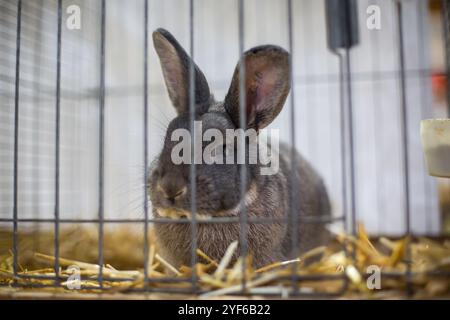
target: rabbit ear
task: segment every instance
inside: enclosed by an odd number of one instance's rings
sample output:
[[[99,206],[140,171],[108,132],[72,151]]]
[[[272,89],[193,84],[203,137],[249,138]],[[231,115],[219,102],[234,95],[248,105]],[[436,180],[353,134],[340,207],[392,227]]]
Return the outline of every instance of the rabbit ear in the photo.
[[[234,72],[233,78],[228,92],[226,96],[224,104],[236,127],[240,127],[239,107],[240,105],[239,91],[240,85],[240,67],[243,60],[244,61],[245,93],[246,127],[258,130],[263,128],[270,124],[280,112],[283,106],[290,89],[290,62],[289,53],[280,47],[268,45],[253,48],[244,53],[243,59],[238,64]]]
[[[198,67],[194,64],[192,60],[174,37],[166,30],[160,28],[153,32],[153,40],[154,46],[159,57],[166,85],[171,101],[179,114],[189,112],[189,102],[190,84],[189,69],[192,62],[195,76],[195,95],[194,100],[196,105],[206,103],[210,97],[210,92],[208,84],[205,77]]]

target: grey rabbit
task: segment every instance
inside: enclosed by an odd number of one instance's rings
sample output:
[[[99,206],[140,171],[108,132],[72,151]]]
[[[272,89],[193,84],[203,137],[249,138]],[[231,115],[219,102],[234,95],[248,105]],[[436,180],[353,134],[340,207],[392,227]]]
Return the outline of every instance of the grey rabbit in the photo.
[[[240,181],[243,164],[196,164],[196,207],[198,217],[239,217],[243,204],[249,218],[278,218],[276,222],[254,223],[249,222],[247,235],[248,251],[256,268],[292,257],[292,227],[283,218],[291,219],[290,213],[303,217],[328,217],[331,210],[326,188],[321,178],[307,161],[287,145],[280,144],[278,173],[271,175],[260,175],[260,164],[247,164],[247,179],[245,197],[241,204]],[[190,164],[174,164],[171,158],[171,151],[175,143],[170,137],[174,130],[181,128],[190,130],[189,97],[189,70],[192,60],[168,30],[158,29],[153,32],[153,43],[160,61],[170,100],[178,113],[168,126],[162,151],[149,167],[149,194],[155,217],[168,217],[174,212],[190,214]],[[246,129],[253,128],[258,132],[272,122],[282,109],[290,89],[291,78],[289,53],[280,47],[272,45],[262,45],[245,52],[243,58],[245,62]],[[214,100],[204,75],[195,63],[195,120],[201,121],[204,128],[215,128],[223,132],[227,129],[235,129],[240,127],[239,99],[240,75],[238,62],[225,101],[219,102]],[[174,221],[169,223],[158,223],[154,225],[157,242],[162,256],[175,266],[191,265],[191,224]],[[203,223],[200,219],[197,225],[197,246],[215,261],[220,261],[231,242],[240,239],[240,223]],[[306,223],[303,218],[298,225],[298,254],[327,241],[328,232],[324,223]],[[239,244],[233,260],[239,256]],[[295,207],[289,208],[293,202]]]

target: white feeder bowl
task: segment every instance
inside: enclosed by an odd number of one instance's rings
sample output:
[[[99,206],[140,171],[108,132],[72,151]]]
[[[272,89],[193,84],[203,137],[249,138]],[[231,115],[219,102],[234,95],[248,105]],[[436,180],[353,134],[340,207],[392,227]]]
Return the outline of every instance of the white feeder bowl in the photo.
[[[421,121],[421,137],[429,174],[433,176],[450,178],[450,119],[429,119]]]

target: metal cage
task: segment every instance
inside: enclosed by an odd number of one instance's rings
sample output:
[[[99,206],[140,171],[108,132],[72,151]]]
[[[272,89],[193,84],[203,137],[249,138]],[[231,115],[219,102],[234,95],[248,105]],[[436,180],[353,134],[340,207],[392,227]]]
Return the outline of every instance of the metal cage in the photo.
[[[98,229],[98,282],[102,290],[104,281],[117,281],[126,279],[108,278],[104,273],[104,229],[106,225],[127,224],[141,225],[145,244],[143,248],[145,281],[147,285],[142,289],[130,289],[129,291],[188,293],[201,293],[197,284],[198,278],[195,270],[197,244],[196,234],[198,223],[241,223],[241,256],[247,256],[246,238],[248,223],[271,223],[273,219],[249,219],[244,207],[240,218],[216,218],[206,221],[199,221],[196,216],[196,200],[194,195],[191,200],[192,219],[181,220],[176,222],[191,224],[193,240],[192,251],[192,277],[188,279],[173,278],[155,279],[148,276],[149,229],[152,224],[165,223],[175,223],[170,219],[154,218],[149,211],[147,188],[147,171],[143,176],[143,217],[138,219],[123,218],[113,219],[106,217],[104,204],[105,190],[105,118],[108,111],[105,95],[108,87],[104,80],[107,67],[104,54],[108,48],[105,35],[109,1],[99,0],[100,18],[98,22],[100,33],[98,75],[99,89],[91,94],[97,100],[98,124],[98,193],[97,202],[98,214],[96,218],[84,219],[62,217],[60,208],[61,186],[61,86],[63,21],[63,0],[57,0],[57,20],[50,22],[56,26],[56,63],[54,67],[56,72],[54,118],[54,164],[54,209],[52,218],[22,218],[19,207],[20,198],[19,175],[20,167],[19,136],[21,124],[20,112],[22,92],[21,81],[21,51],[23,10],[24,0],[17,0],[17,12],[14,87],[14,113],[12,161],[13,165],[12,210],[10,217],[0,216],[0,221],[13,229],[13,264],[14,276],[18,279],[22,277],[53,280],[49,287],[60,287],[62,278],[19,274],[19,225],[24,223],[51,224],[54,230],[54,270],[57,275],[60,269],[60,230],[62,225],[79,224],[95,224]],[[404,224],[405,235],[414,235],[411,227],[410,156],[410,130],[407,82],[408,78],[428,79],[431,70],[409,70],[404,62],[407,51],[404,36],[406,24],[403,9],[407,1],[394,1],[396,34],[392,36],[396,41],[397,70],[374,73],[352,72],[352,48],[359,42],[358,29],[359,17],[356,13],[357,1],[337,0],[326,0],[325,5],[328,28],[328,55],[335,55],[339,71],[338,75],[325,75],[321,77],[292,78],[294,88],[296,80],[308,83],[332,82],[338,85],[339,100],[334,102],[336,112],[339,116],[339,156],[340,162],[342,214],[331,218],[328,222],[341,222],[349,233],[357,234],[358,210],[356,200],[359,191],[355,181],[355,121],[353,92],[356,84],[372,76],[381,79],[385,76],[398,80],[400,98],[397,111],[400,115],[397,129],[402,140],[401,156],[404,200],[404,211],[398,213]],[[149,151],[152,147],[149,141],[149,110],[153,107],[149,102],[149,58],[149,0],[142,0],[143,80],[142,132],[143,164],[148,165],[150,160]],[[342,289],[337,292],[324,294],[334,296],[343,294],[348,286],[348,278],[343,274],[339,276],[292,276],[291,295],[312,295],[299,289],[301,281],[321,281],[335,279],[342,281]],[[296,64],[294,21],[294,0],[286,0],[286,30],[288,49],[294,58],[292,64]],[[238,18],[238,48],[240,58],[244,51],[246,11],[243,0],[237,0]],[[294,89],[288,99],[290,124],[290,137],[292,145],[296,146],[296,93]],[[194,17],[196,0],[189,0],[188,25],[190,52],[191,57],[196,58],[195,46]],[[443,0],[445,43],[447,75],[449,66],[449,27],[450,5],[447,0]],[[150,287],[149,283],[162,282],[180,282],[191,280],[191,288],[187,289]],[[400,277],[406,280],[410,294],[414,275],[408,263],[409,269],[402,274],[384,273],[385,277]],[[297,228],[299,216],[293,214],[282,223],[287,223],[293,228]],[[195,88],[190,85],[190,114],[194,114],[193,95]],[[241,96],[240,109],[242,122],[245,117],[243,105],[246,97]],[[312,224],[325,221],[302,219],[299,223]],[[191,164],[191,176],[196,176],[196,166]],[[191,179],[190,189],[196,190],[195,180]],[[247,294],[245,276],[242,294]],[[194,78],[194,69],[191,65],[189,77]],[[435,276],[448,276],[443,273]],[[292,243],[298,245],[295,238]]]

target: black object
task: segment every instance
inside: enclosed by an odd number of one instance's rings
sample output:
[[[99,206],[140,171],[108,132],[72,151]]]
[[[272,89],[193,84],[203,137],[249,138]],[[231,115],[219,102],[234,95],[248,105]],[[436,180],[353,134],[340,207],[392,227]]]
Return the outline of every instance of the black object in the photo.
[[[325,5],[327,29],[327,37],[328,47],[332,50],[347,48],[350,48],[359,42],[359,37],[357,15],[357,7],[356,0],[326,0]]]

